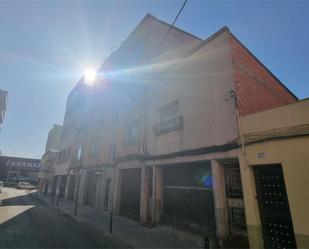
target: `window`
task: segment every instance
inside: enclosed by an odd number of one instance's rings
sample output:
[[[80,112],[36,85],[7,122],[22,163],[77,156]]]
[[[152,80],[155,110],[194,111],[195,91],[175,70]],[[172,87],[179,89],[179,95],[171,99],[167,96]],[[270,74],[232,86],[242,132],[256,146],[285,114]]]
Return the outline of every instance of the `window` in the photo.
[[[112,162],[115,160],[115,145],[116,147],[115,143],[114,143],[110,145],[110,148],[109,161]]]
[[[62,163],[70,160],[71,148],[72,147],[69,147],[65,149],[60,151],[58,154],[57,164],[58,163]]]
[[[139,124],[138,122],[134,122],[134,123],[129,124],[127,128],[127,144],[129,145],[133,145],[139,143]]]
[[[100,150],[100,142],[99,140],[95,140],[91,145],[90,154],[90,156],[97,156],[99,154]]]
[[[77,150],[77,158],[76,158],[79,162],[81,159],[81,157],[82,149],[80,145]]]
[[[174,101],[165,106],[160,109],[160,122],[166,121],[167,120],[179,114],[179,101],[177,100]]]

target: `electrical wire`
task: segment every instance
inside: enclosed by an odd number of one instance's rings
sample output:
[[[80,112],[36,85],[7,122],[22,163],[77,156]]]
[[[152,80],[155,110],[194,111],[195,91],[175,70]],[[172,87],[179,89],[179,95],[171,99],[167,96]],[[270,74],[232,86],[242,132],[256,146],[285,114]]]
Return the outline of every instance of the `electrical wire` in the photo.
[[[168,30],[161,41],[160,42],[153,55],[154,58],[155,56],[161,47],[163,43],[167,37],[169,33],[173,27],[184,8],[187,3],[188,0],[185,0],[180,9],[178,13],[174,19]]]

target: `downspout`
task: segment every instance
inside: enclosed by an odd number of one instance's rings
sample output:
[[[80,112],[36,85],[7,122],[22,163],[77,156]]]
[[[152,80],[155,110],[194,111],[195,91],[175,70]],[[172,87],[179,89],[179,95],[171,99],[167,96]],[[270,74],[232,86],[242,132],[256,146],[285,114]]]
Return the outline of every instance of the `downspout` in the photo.
[[[245,165],[244,169],[247,169],[249,164],[247,158],[245,143],[244,135],[242,129],[240,117],[239,113],[238,102],[237,96],[234,90],[231,90],[230,93],[230,97],[234,99],[235,106],[236,112],[237,125],[239,136],[239,140],[241,147],[241,151],[244,158]]]

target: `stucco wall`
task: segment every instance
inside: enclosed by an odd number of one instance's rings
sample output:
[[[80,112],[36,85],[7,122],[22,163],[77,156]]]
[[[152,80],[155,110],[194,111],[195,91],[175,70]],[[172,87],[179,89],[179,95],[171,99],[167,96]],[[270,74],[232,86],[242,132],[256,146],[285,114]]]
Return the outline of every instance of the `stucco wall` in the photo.
[[[255,198],[256,194],[252,165],[257,168],[258,165],[273,164],[281,164],[283,171],[289,202],[292,219],[298,247],[301,248],[309,248],[309,212],[309,193],[306,188],[309,184],[309,155],[308,151],[309,145],[309,136],[305,137],[301,137],[275,141],[270,141],[246,146],[249,168],[241,167],[242,175],[245,179],[243,182],[243,188],[245,191],[245,200],[247,223],[255,233],[259,233],[261,230],[261,225],[257,203]],[[260,153],[265,153],[265,158],[258,159],[257,154]],[[251,234],[252,237],[256,237],[256,234]]]
[[[240,161],[245,203],[246,213],[250,242],[253,248],[262,248],[262,232],[258,206],[256,198],[256,188],[253,173],[253,167],[258,167],[259,165],[276,164],[281,164],[283,171],[288,197],[293,224],[298,248],[309,248],[309,216],[308,212],[309,208],[309,193],[306,188],[309,184],[309,135],[267,141],[246,145],[246,154],[247,162],[245,162],[244,157],[240,155]],[[296,103],[250,115],[241,118],[242,129],[245,134],[256,132],[267,131],[287,127],[309,124],[309,100],[307,99]],[[263,157],[257,156],[263,153]]]
[[[230,93],[234,88],[232,73],[232,67],[228,39],[228,32],[223,32],[187,58],[183,58],[178,64],[170,68],[163,76],[156,79],[152,84],[151,93],[149,94],[148,127],[148,145],[150,154],[164,154],[176,151],[224,144],[232,140],[237,137],[237,128],[235,118],[235,105],[234,100],[230,97]],[[160,122],[160,109],[175,100],[179,100],[179,114],[183,116],[184,122],[184,128],[179,130],[157,136],[155,135],[152,126]]]
[[[258,113],[245,116],[241,119],[244,135],[249,133],[275,129],[292,126],[300,125],[305,124],[309,124],[309,99],[304,99],[293,104],[287,105]]]

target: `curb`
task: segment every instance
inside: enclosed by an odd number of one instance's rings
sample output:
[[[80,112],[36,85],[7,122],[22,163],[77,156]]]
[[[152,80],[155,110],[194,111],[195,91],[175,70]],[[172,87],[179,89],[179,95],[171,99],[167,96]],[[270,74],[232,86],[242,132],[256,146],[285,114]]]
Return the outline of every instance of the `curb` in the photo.
[[[112,239],[115,239],[122,243],[123,244],[127,246],[123,247],[124,248],[128,248],[132,249],[134,248],[130,243],[126,242],[121,238],[120,237],[110,233],[105,232],[103,229],[93,224],[87,220],[80,218],[54,205],[53,205],[49,202],[43,198],[42,199],[39,195],[33,196],[33,193],[28,193],[30,194],[32,198],[34,198],[39,201],[43,203],[47,206],[54,209],[59,211],[65,214],[66,216],[75,221],[90,227],[95,230],[99,233],[103,233],[103,234],[104,237],[108,237]]]

